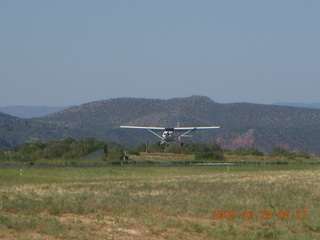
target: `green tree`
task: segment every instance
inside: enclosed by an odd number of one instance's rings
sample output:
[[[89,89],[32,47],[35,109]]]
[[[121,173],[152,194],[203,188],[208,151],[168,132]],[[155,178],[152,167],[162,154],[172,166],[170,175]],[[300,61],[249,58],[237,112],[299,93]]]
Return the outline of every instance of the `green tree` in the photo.
[[[7,157],[7,151],[8,153],[7,149],[3,148],[1,149],[0,150],[0,158],[1,160],[5,160]]]
[[[144,142],[142,142],[138,144],[136,150],[139,152],[146,152],[146,143]]]
[[[64,142],[53,141],[48,143],[45,149],[43,150],[43,154],[42,152],[44,158],[49,159],[61,158],[69,149],[69,146],[63,143]]]
[[[284,149],[283,148],[279,146],[275,146],[275,148],[274,146],[269,154],[269,156],[286,156],[289,152]]]
[[[12,157],[18,160],[23,161],[33,161],[41,157],[42,150],[44,149],[46,145],[44,143],[36,141],[36,142],[25,143],[15,148],[14,153]]]
[[[195,159],[198,160],[220,161],[224,161],[225,159],[221,146],[215,142],[211,142],[211,143],[207,145],[205,144],[197,144],[196,148]]]
[[[113,142],[108,142],[105,147],[104,149],[105,151],[105,156],[107,160],[120,160],[120,158],[124,156],[124,153],[123,146],[124,145]]]
[[[298,157],[308,159],[310,158],[310,155],[304,152],[300,152],[295,155]]]

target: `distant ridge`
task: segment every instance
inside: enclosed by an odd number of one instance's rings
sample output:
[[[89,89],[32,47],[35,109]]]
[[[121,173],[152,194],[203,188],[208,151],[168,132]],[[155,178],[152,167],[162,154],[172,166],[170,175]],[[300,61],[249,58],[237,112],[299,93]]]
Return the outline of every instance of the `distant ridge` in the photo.
[[[69,108],[71,107],[59,107],[41,106],[8,106],[4,107],[0,107],[0,111],[9,115],[22,118],[36,118],[41,117],[55,113]]]
[[[285,106],[289,106],[298,107],[309,108],[320,109],[320,103],[275,103],[272,105]]]
[[[94,137],[100,140],[108,141],[125,142],[134,145],[145,141],[154,142],[159,141],[156,137],[146,131],[120,129],[119,125],[144,125],[174,127],[179,122],[180,126],[204,126],[219,125],[221,129],[194,133],[194,141],[206,142],[217,141],[223,148],[232,150],[242,147],[253,147],[267,153],[275,146],[280,146],[289,151],[300,152],[306,152],[311,154],[320,155],[320,110],[316,109],[271,105],[264,105],[248,103],[235,103],[223,104],[212,101],[209,97],[195,96],[183,98],[175,98],[167,100],[138,98],[120,98],[97,101],[73,107],[44,117],[33,119],[21,119],[0,113],[0,147],[7,147],[35,140],[42,141],[57,140],[69,137],[78,139],[88,137]]]

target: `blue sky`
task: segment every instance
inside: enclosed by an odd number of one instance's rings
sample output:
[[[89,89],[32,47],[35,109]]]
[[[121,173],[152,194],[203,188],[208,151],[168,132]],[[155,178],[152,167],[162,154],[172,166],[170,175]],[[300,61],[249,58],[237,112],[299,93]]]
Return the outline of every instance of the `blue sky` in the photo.
[[[219,103],[240,102],[247,102],[267,104],[277,102],[320,102],[320,1],[271,0],[265,1],[188,1],[116,0],[112,1],[34,0],[0,0],[0,106],[16,105],[53,106],[77,105],[97,100],[122,97],[137,97],[165,99],[195,95],[207,96]]]

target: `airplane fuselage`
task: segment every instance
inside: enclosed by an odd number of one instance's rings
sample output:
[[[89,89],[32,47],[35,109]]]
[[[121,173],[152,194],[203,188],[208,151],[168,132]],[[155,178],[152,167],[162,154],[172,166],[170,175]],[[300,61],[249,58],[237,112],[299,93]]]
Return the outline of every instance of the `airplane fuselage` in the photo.
[[[172,131],[164,131],[162,135],[163,141],[166,142],[171,142],[176,140],[174,136],[174,132]]]

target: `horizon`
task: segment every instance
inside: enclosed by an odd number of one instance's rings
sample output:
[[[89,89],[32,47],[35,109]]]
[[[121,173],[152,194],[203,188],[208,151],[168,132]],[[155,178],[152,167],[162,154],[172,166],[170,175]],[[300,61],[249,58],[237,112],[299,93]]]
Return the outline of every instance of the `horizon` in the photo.
[[[320,100],[319,102],[281,102],[265,103],[249,102],[245,101],[231,102],[219,102],[207,96],[197,95],[190,95],[192,96],[180,97],[176,97],[161,99],[163,98],[156,98],[136,97],[119,97],[109,98],[97,100],[93,100],[88,102],[84,102],[79,104],[73,105],[65,105],[61,106],[49,105],[24,105],[20,104],[16,105],[0,105],[0,108],[15,107],[32,107],[39,108],[43,107],[50,108],[70,108],[79,106],[96,102],[105,101],[115,99],[131,99],[129,98],[135,99],[139,99],[160,100],[169,100],[178,98],[179,99],[187,98],[195,96],[201,97],[208,98],[214,102],[220,104],[224,104],[245,103],[251,104],[266,105],[271,105],[290,104],[294,105],[296,104],[307,105],[320,104]]]
[[[20,105],[22,104],[16,105],[0,105],[0,108],[22,107],[47,108],[70,108],[88,104],[96,102],[105,101],[115,99],[130,99],[130,98],[135,99],[139,99],[160,100],[169,100],[178,98],[179,99],[187,98],[195,96],[202,97],[206,97],[216,103],[221,104],[247,103],[250,104],[267,105],[271,105],[290,104],[295,105],[295,104],[299,105],[299,104],[303,105],[307,105],[320,104],[320,100],[319,102],[283,102],[265,103],[245,102],[244,101],[234,102],[219,102],[214,100],[207,96],[195,95],[190,95],[192,96],[182,97],[174,97],[165,99],[157,98],[136,97],[125,97],[111,98],[96,100],[91,101],[78,104],[74,105],[54,106],[55,105]]]
[[[113,98],[96,100],[79,104],[77,105],[56,106],[36,105],[14,105],[0,106],[0,112],[6,113],[3,109],[24,108],[51,108],[53,109],[64,108],[66,109],[84,105],[102,101],[106,101],[114,99],[138,99],[159,100],[163,100],[167,101],[173,99],[180,99],[194,97],[199,97],[208,98],[214,102],[220,104],[231,104],[244,103],[262,105],[274,105],[285,106],[302,107],[313,108],[312,104],[313,105],[320,105],[320,102],[305,103],[303,102],[284,102],[264,103],[244,102],[238,101],[240,102],[218,102],[211,98],[207,96],[193,95],[185,97],[175,97],[166,99],[156,98],[134,97],[125,97]]]

